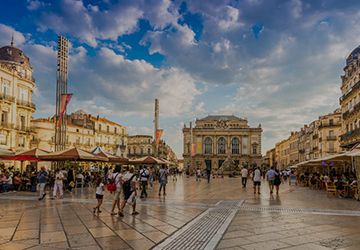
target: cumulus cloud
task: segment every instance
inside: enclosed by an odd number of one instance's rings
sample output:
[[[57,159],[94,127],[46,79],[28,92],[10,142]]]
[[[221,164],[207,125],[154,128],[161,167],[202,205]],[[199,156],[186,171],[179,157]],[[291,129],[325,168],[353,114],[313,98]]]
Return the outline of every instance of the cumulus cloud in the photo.
[[[20,32],[16,31],[15,29],[11,27],[0,23],[0,44],[5,45],[10,45],[12,37],[14,38],[14,41],[15,45],[20,46],[24,43],[26,39],[24,35]]]

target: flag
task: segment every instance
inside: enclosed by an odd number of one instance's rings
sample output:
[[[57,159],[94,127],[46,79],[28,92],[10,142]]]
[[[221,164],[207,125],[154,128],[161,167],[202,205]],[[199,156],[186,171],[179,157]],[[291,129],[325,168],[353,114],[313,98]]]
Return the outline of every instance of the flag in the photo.
[[[155,139],[156,145],[158,145],[160,141],[161,137],[163,133],[163,129],[157,129],[156,132],[156,138]]]
[[[60,106],[60,115],[58,120],[58,124],[57,125],[59,126],[61,121],[62,121],[63,116],[66,111],[67,106],[71,99],[73,94],[63,94],[61,95]]]
[[[196,154],[196,145],[197,144],[193,143],[191,145],[191,156],[197,155]]]

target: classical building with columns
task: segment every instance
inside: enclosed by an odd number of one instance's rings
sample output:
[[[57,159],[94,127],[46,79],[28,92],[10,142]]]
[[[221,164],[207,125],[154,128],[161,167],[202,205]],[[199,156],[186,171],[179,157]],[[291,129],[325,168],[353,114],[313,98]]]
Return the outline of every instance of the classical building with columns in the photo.
[[[35,106],[32,102],[32,96],[35,85],[35,81],[32,75],[33,71],[28,57],[23,52],[23,51],[17,48],[15,48],[12,42],[10,46],[5,46],[0,48],[0,113],[1,117],[0,124],[0,148],[9,149],[15,151],[15,152],[29,149],[31,137],[33,132],[30,126],[30,122],[32,115],[35,111]]]
[[[250,127],[247,120],[231,115],[211,115],[204,118],[196,120],[194,127],[185,125],[183,129],[184,150],[183,154],[185,167],[192,166],[190,167],[210,168],[214,170],[224,167],[226,162],[232,162],[235,166],[250,165],[256,164],[260,165],[262,161],[261,148],[261,138],[262,130],[261,125],[255,128]]]

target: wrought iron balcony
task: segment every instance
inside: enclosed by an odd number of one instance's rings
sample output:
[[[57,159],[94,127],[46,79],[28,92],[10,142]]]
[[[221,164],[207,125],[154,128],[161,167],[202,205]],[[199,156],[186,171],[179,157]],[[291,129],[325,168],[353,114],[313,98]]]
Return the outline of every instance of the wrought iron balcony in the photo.
[[[352,114],[357,111],[360,110],[360,103],[359,103],[355,105],[352,109],[347,111],[344,113],[343,114],[343,119],[346,119],[352,115],[350,114]]]
[[[340,103],[341,103],[347,99],[351,94],[352,93],[356,90],[360,88],[360,80],[352,87],[351,87],[349,91],[341,97],[340,98]]]
[[[341,140],[344,141],[350,138],[355,136],[360,135],[360,128],[357,128],[357,129],[350,131],[347,132],[340,136]]]

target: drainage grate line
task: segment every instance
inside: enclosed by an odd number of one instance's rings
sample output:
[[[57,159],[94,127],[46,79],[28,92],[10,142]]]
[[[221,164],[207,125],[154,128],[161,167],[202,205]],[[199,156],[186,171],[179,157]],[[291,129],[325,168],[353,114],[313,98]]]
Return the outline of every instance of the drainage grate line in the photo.
[[[232,220],[236,213],[239,209],[243,201],[222,201],[217,203],[215,207],[209,209],[204,212],[194,220],[179,230],[173,235],[168,238],[163,242],[153,248],[157,250],[161,249],[166,250],[174,250],[172,249],[183,250],[202,249],[207,250],[214,249]]]

